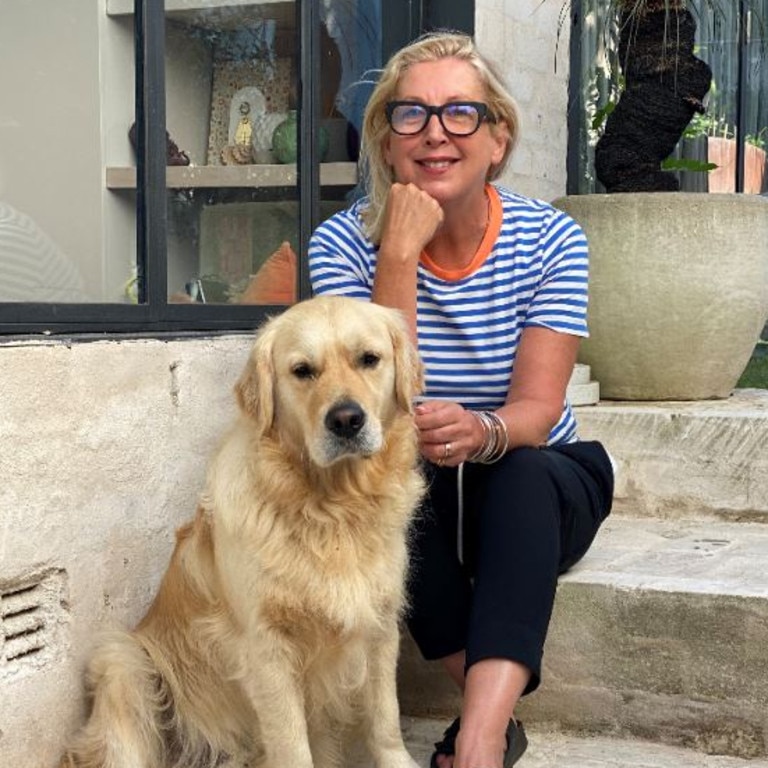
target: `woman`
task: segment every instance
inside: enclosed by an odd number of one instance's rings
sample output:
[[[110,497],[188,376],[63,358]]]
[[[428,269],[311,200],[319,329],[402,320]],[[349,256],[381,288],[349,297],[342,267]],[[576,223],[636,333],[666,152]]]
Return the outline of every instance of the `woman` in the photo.
[[[513,714],[518,700],[540,684],[542,651],[559,575],[585,553],[612,504],[613,478],[609,457],[599,443],[578,441],[574,416],[564,396],[581,338],[586,335],[587,245],[581,229],[561,211],[489,184],[503,172],[519,133],[516,107],[496,71],[465,35],[433,32],[396,53],[388,63],[369,102],[363,121],[362,158],[368,169],[368,196],[319,226],[309,246],[310,272],[314,293],[342,293],[400,309],[408,319],[426,369],[426,396],[414,409],[430,488],[413,538],[408,626],[425,659],[441,659],[449,675],[463,690],[462,714],[438,742],[430,764],[435,768],[499,768],[513,765],[526,747],[526,736]]]

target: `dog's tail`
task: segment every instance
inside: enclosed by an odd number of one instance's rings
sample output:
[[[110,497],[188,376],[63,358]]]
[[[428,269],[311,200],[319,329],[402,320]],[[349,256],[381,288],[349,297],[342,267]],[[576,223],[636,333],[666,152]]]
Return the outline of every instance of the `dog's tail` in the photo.
[[[165,728],[171,704],[166,686],[147,652],[133,635],[123,632],[115,632],[106,636],[89,664],[87,684],[91,697],[92,708],[88,722],[76,736],[61,761],[60,768],[158,768],[166,763],[167,751]]]

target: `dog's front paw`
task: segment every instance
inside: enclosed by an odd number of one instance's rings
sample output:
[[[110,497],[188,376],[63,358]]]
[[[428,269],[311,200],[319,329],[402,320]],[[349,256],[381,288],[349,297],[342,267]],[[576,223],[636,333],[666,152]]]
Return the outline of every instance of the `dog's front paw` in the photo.
[[[404,750],[398,750],[396,751],[390,751],[380,756],[380,759],[376,761],[377,768],[420,768],[419,764]]]

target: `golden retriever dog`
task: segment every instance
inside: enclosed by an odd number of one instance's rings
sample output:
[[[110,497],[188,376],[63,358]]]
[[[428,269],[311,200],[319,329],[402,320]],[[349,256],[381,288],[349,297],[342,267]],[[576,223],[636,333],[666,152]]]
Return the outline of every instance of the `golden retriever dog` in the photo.
[[[178,531],[175,549],[153,605],[134,631],[112,634],[100,644],[87,669],[92,713],[60,763],[68,768],[197,768],[220,765],[277,768],[326,768],[343,764],[345,739],[354,732],[362,736],[377,768],[417,768],[403,744],[396,693],[396,669],[407,557],[407,528],[423,491],[411,405],[422,383],[421,365],[398,312],[352,298],[318,297],[295,305],[263,325],[235,390],[240,414],[213,458],[195,518]]]

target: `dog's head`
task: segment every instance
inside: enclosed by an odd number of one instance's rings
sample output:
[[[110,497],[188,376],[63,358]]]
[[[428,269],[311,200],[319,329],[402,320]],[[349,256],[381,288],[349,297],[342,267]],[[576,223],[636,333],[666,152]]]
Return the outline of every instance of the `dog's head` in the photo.
[[[238,403],[261,435],[274,430],[285,447],[307,455],[315,465],[327,466],[347,456],[356,455],[369,456],[381,450],[388,427],[398,414],[411,413],[413,398],[422,390],[422,368],[400,312],[356,299],[337,297],[319,297],[298,303],[265,324],[260,331],[244,371],[236,385]]]

